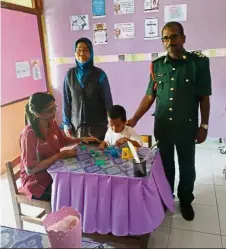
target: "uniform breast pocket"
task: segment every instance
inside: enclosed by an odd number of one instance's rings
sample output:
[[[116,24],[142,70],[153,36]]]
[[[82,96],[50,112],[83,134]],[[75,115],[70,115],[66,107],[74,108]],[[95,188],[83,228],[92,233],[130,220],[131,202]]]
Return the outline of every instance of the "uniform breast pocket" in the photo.
[[[156,82],[157,86],[156,90],[157,96],[161,95],[163,91],[166,84],[166,79],[163,77],[156,77]]]
[[[194,79],[193,79],[190,77],[185,77],[184,79],[183,86],[183,90],[188,93],[190,94],[194,94],[195,90],[195,86]]]

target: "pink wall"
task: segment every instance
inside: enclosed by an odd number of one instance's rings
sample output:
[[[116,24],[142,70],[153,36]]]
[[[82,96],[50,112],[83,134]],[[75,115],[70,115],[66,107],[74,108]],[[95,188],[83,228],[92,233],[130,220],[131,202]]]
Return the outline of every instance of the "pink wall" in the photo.
[[[187,21],[183,23],[187,37],[186,48],[195,50],[226,47],[226,31],[225,27],[226,19],[225,11],[226,7],[226,0],[200,0],[196,1],[184,0],[160,0],[160,11],[152,13],[143,13],[143,1],[139,0],[135,0],[136,7],[134,14],[121,15],[115,16],[113,12],[113,0],[106,0],[106,18],[92,19],[91,10],[91,1],[71,0],[50,0],[44,1],[50,56],[53,57],[73,57],[73,51],[74,43],[80,36],[86,36],[92,39],[92,23],[106,22],[108,30],[108,45],[95,46],[94,50],[96,55],[100,55],[134,53],[146,53],[159,52],[163,51],[162,45],[160,40],[144,41],[144,21],[145,17],[158,17],[160,30],[164,24],[164,5],[186,3],[188,10]],[[125,105],[129,118],[137,108],[148,84],[149,72],[149,62],[118,62],[116,63],[101,63],[98,66],[105,70],[109,78],[113,96],[114,103]],[[226,72],[225,68],[226,62],[226,56],[219,58],[211,58],[211,68],[213,84],[213,95],[211,99],[211,114],[209,135],[213,137],[226,137]],[[63,79],[67,69],[74,65],[52,65],[53,92],[56,96],[59,107],[61,104]],[[128,40],[115,40],[113,36],[113,31],[114,23],[121,22],[131,22],[132,20],[135,24],[135,39]],[[89,14],[90,26],[90,30],[73,32],[70,29],[70,15],[75,15],[77,14]],[[137,127],[138,132],[151,134],[153,126],[153,117],[151,117],[152,110],[141,121]],[[58,118],[61,119],[60,112]]]
[[[45,75],[43,69],[43,63],[41,50],[40,43],[39,32],[37,22],[37,17],[34,15],[6,9],[1,9],[1,29],[2,34],[1,43],[1,59],[2,57],[1,80],[2,93],[1,100],[1,105],[24,98],[29,96],[33,93],[39,91],[47,91]],[[27,61],[32,62],[30,61],[35,59],[39,60],[41,66],[41,70],[42,80],[33,80],[32,76],[25,78],[17,78],[15,66],[16,62],[20,62]]]

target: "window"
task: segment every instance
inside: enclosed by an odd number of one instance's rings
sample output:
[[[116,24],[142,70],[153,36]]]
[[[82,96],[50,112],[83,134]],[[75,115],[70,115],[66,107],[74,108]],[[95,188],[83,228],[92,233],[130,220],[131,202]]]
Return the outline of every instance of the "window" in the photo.
[[[2,0],[5,2],[14,4],[27,7],[33,8],[33,4],[31,3],[34,1],[30,0]]]

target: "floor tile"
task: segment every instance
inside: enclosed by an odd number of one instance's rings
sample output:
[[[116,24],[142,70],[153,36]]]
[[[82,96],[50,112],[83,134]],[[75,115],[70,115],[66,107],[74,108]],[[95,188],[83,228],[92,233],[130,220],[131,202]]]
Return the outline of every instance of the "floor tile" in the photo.
[[[196,168],[196,182],[198,182],[204,184],[208,184],[213,185],[214,183],[212,168],[211,151],[212,150],[208,149],[197,148],[196,151],[196,156],[195,160]],[[177,154],[175,152],[175,161],[176,169],[175,180],[178,181],[179,179],[179,170]]]
[[[214,163],[215,160],[216,162],[217,160],[218,164],[222,164],[225,165],[226,161],[225,156],[226,158],[226,154],[219,153],[221,152],[217,149],[211,149],[211,157]],[[216,164],[212,165],[215,166],[215,165]]]
[[[170,228],[160,226],[158,229],[151,233],[149,240],[148,247],[149,248],[167,248],[168,244],[169,235],[170,231]]]
[[[213,185],[214,183],[213,175],[212,164],[211,155],[209,150],[204,150],[204,151],[200,149],[200,150],[196,152],[196,160],[195,164],[196,170],[196,182],[198,182],[204,184],[209,184]]]
[[[226,207],[226,187],[222,186],[215,186],[216,191],[217,205],[222,207]],[[225,180],[226,182],[226,179]]]
[[[226,248],[226,236],[222,236],[222,240],[223,248]]]
[[[184,230],[172,229],[170,233],[169,242],[168,248],[222,248],[221,240],[221,236],[219,235],[208,234],[204,233],[189,231]]]
[[[195,198],[193,202],[193,203],[198,204],[207,205],[216,206],[216,198],[215,189],[214,185],[210,185],[199,183],[201,182],[196,182],[195,185],[194,190],[194,194]],[[174,193],[177,194],[178,183],[176,180],[175,185],[175,189]],[[176,196],[175,200],[178,201],[179,201],[177,195]]]
[[[167,227],[171,227],[172,217],[172,212],[171,214],[168,210],[167,213],[161,225],[162,226]]]
[[[193,203],[197,204],[208,205],[216,206],[216,197],[214,185],[212,185],[202,184],[198,182],[196,184],[195,182],[194,192],[195,198]]]
[[[221,233],[222,235],[226,235],[226,208],[220,207],[218,207],[219,217],[220,223]]]
[[[211,206],[201,205],[197,204],[193,204],[193,206],[195,213],[195,218],[194,220],[190,222],[183,219],[179,210],[178,205],[176,207],[176,213],[173,215],[172,220],[172,228],[183,229],[193,231],[216,234],[220,234],[220,227],[219,223],[217,207]]]
[[[212,164],[214,177],[214,181],[215,185],[221,186],[225,186],[226,188],[226,181],[225,174],[223,174],[223,169],[226,169],[226,155],[224,155],[224,162],[221,161],[223,161],[221,157],[215,157],[215,159],[212,158]]]

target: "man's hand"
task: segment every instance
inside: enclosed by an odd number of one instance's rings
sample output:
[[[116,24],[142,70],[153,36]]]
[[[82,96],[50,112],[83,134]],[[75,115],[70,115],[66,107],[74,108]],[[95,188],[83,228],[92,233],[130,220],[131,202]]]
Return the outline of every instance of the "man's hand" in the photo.
[[[137,122],[134,118],[130,119],[129,119],[126,124],[128,126],[132,127],[132,128],[136,126]]]
[[[127,121],[127,125],[131,127],[135,127],[137,123],[142,117],[150,108],[155,100],[155,96],[153,95],[145,95],[142,100],[138,109],[134,115],[133,118]]]
[[[65,133],[67,137],[69,137],[73,138],[73,130],[71,129],[64,129],[64,133]]]
[[[207,136],[207,129],[204,129],[204,128],[200,126],[197,132],[195,140],[197,144],[201,144],[202,143],[206,140]]]
[[[118,139],[115,144],[116,146],[120,146],[126,143],[129,139],[125,137]]]

